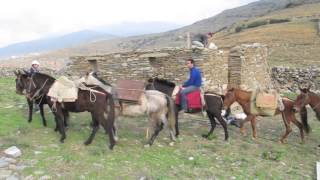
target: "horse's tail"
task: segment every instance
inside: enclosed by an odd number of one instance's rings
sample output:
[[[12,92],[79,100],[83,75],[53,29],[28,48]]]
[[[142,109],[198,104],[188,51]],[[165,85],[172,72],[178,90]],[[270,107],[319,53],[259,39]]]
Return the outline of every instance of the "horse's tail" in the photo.
[[[167,104],[168,112],[167,117],[168,115],[168,126],[170,130],[171,131],[169,132],[174,134],[170,134],[173,135],[175,134],[175,125],[177,121],[175,114],[175,105],[173,99],[167,95],[166,96]]]
[[[311,129],[308,123],[307,118],[308,120],[307,110],[305,106],[303,106],[300,111],[299,113],[300,115],[301,120],[303,125],[303,129],[304,129],[306,133],[308,133],[312,130]]]

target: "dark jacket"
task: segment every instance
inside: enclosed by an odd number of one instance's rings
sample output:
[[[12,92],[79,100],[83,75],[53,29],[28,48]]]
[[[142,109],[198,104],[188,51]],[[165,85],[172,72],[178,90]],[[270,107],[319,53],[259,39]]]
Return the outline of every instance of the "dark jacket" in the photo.
[[[195,86],[200,87],[202,83],[202,79],[200,70],[195,67],[194,66],[191,70],[190,68],[190,76],[188,80],[183,84],[183,87],[191,86],[191,85]]]
[[[195,35],[192,39],[192,41],[197,41],[201,42],[204,46],[207,46],[208,42],[208,38],[207,35],[203,34],[199,34]]]
[[[39,71],[39,70],[32,67],[31,67],[29,71],[29,72],[32,76],[34,73],[38,73]]]

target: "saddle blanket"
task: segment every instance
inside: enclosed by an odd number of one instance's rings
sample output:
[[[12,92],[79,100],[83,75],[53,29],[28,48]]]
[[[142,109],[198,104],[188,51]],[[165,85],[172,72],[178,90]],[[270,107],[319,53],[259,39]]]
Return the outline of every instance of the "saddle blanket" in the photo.
[[[63,76],[62,76],[56,80],[49,90],[49,91],[47,95],[54,99],[55,99],[59,102],[74,102],[77,100],[78,96],[78,89],[73,81],[69,80],[67,77]]]
[[[256,99],[256,105],[257,107],[266,108],[276,109],[277,107],[277,96],[274,94],[270,94],[263,92],[259,93],[258,92]]]
[[[200,109],[202,108],[201,95],[201,91],[199,90],[197,90],[192,92],[188,94],[187,95],[187,104],[189,109]],[[175,102],[176,104],[180,104],[180,93],[178,93],[178,95],[176,97]]]

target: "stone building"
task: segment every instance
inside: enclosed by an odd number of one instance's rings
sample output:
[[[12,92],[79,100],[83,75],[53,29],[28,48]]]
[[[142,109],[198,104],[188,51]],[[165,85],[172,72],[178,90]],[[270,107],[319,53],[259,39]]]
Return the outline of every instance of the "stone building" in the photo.
[[[237,86],[243,84],[250,88],[257,84],[263,86],[271,84],[270,76],[266,67],[267,47],[259,44],[243,45],[235,47],[230,50],[193,49],[177,48],[167,48],[150,51],[135,51],[120,53],[115,53],[103,55],[71,57],[67,72],[72,72],[72,75],[81,76],[88,72],[96,68],[101,76],[107,81],[113,83],[119,79],[145,80],[151,77],[155,77],[164,78],[179,84],[188,78],[188,70],[185,64],[185,60],[189,58],[193,58],[202,71],[204,79],[204,90],[217,90],[218,88],[225,87],[228,83],[232,86]]]

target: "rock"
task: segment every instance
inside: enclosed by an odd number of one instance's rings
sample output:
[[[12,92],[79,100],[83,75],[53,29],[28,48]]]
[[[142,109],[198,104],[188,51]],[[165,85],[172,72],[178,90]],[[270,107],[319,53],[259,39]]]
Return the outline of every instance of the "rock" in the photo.
[[[34,179],[33,175],[30,175],[26,177],[25,176],[24,180],[33,180]]]
[[[0,169],[0,179],[5,179],[11,175],[12,171],[10,170]]]
[[[4,157],[3,156],[0,160],[2,159],[3,160],[7,162],[12,164],[17,162],[17,160],[12,158]]]
[[[44,171],[37,170],[39,171],[35,171],[34,174],[39,175],[44,174]]]
[[[8,168],[11,170],[16,170],[16,165],[12,164],[10,164]]]
[[[41,180],[45,180],[52,179],[52,177],[48,175],[43,175],[45,176],[42,176],[38,179]]]
[[[2,159],[0,159],[0,168],[3,168],[8,166],[9,164],[10,163]]]
[[[6,180],[19,180],[19,178],[15,175],[11,175],[13,176],[9,176]]]
[[[9,148],[4,151],[5,154],[7,155],[15,158],[21,156],[21,154],[22,154],[20,149],[19,149],[15,146],[13,146]]]

